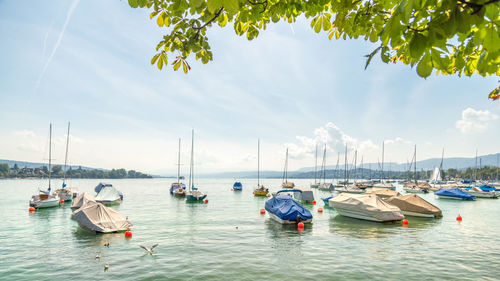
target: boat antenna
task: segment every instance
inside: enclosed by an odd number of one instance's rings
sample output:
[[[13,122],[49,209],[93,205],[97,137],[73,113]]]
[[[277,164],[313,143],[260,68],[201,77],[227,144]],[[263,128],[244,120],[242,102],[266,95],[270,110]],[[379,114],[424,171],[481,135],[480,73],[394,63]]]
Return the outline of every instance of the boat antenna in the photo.
[[[66,181],[67,164],[68,155],[69,141],[70,126],[70,122],[68,122],[67,138],[66,147],[65,161],[64,165],[63,176],[63,183],[62,187],[64,188],[66,186],[65,179]]]

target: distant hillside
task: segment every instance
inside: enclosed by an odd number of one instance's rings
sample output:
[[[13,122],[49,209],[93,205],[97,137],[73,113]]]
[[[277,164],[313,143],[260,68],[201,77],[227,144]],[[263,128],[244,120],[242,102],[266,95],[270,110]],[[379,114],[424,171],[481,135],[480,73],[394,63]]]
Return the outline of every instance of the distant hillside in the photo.
[[[0,164],[4,163],[8,164],[10,168],[13,168],[16,163],[18,167],[19,168],[37,168],[41,167],[46,166],[48,167],[48,163],[24,162],[26,161],[5,160],[1,159],[0,160]],[[96,168],[92,168],[83,166],[73,165],[68,165],[68,168],[74,169],[78,169],[80,168],[83,170],[99,170],[106,171],[106,169]],[[54,163],[51,165],[60,165],[62,166],[63,164]]]
[[[476,162],[475,157],[468,158],[462,157],[455,157],[453,158],[444,158],[443,163],[443,169],[448,169],[452,168],[462,170],[470,167],[474,167]],[[424,160],[417,161],[417,170],[430,170],[440,166],[441,158],[433,158]],[[493,154],[478,156],[478,166],[480,161],[482,166],[497,166],[500,153],[495,153],[497,154]],[[404,171],[408,168],[406,163],[396,163],[392,162],[390,163],[384,163],[384,170],[400,171]],[[378,170],[379,163],[367,163],[362,166],[369,169],[370,165],[372,170]],[[295,172],[307,172],[314,171],[314,167],[306,167],[298,170]],[[330,170],[336,168],[335,165],[330,165],[325,168]]]

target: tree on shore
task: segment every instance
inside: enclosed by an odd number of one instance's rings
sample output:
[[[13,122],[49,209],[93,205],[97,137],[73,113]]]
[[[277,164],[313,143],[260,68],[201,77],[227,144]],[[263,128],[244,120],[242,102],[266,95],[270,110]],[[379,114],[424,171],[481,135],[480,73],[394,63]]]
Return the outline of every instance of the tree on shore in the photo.
[[[327,34],[329,39],[364,39],[375,44],[374,50],[367,56],[365,69],[377,54],[383,62],[403,63],[415,67],[418,75],[425,78],[433,73],[447,75],[453,74],[470,76],[477,74],[485,77],[491,75],[500,76],[500,0],[319,0],[313,1],[296,0],[128,0],[130,6],[134,8],[140,7],[150,9],[150,19],[155,19],[157,26],[165,28],[165,34],[156,47],[156,53],[150,61],[161,70],[168,62],[168,52],[176,56],[172,64],[174,71],[181,67],[186,74],[191,69],[186,59],[192,55],[206,65],[213,57],[206,30],[216,24],[223,28],[231,24],[238,36],[245,36],[249,41],[255,38],[270,24],[282,21],[292,23],[302,16],[308,19],[314,32]],[[500,98],[500,85],[489,93],[489,98],[496,100]]]

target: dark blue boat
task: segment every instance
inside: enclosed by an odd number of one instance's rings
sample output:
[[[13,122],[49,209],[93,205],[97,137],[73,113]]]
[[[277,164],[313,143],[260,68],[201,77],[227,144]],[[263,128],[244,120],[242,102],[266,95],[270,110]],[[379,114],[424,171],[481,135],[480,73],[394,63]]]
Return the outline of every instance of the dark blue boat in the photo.
[[[186,189],[186,185],[184,183],[180,183],[176,182],[178,183],[172,183],[170,189],[170,194],[173,194],[174,190],[179,189],[187,190]]]
[[[486,192],[497,191],[497,192],[500,191],[500,189],[496,188],[492,186],[487,185],[483,185],[479,187],[481,190]]]
[[[241,182],[238,182],[238,181],[234,183],[233,186],[233,190],[236,191],[240,191],[242,190],[242,186]]]
[[[265,205],[265,209],[269,212],[271,218],[283,224],[297,223],[300,222],[306,223],[312,221],[312,216],[311,212],[298,203],[294,198],[287,194],[279,194],[279,191],[274,197],[266,201]],[[291,190],[284,190],[289,192]]]
[[[476,197],[465,192],[458,188],[442,188],[437,191],[433,193],[438,196],[440,198],[454,199],[461,200],[474,200],[477,198]]]

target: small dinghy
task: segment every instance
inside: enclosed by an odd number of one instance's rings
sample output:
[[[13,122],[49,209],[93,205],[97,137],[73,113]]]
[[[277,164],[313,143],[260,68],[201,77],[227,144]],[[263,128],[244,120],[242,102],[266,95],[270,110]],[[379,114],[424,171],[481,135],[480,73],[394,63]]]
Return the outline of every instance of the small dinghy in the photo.
[[[442,188],[437,191],[433,193],[442,199],[446,199],[465,200],[474,200],[477,198],[476,197],[465,192],[458,188]]]
[[[40,189],[40,193],[37,195],[33,195],[29,203],[30,206],[38,209],[39,208],[46,208],[55,207],[59,206],[59,199],[56,195],[52,194],[50,194],[50,189],[48,192],[42,191]]]
[[[132,224],[128,219],[116,211],[97,202],[92,202],[88,201],[83,207],[77,210],[72,214],[72,218],[77,221],[80,227],[87,230],[102,233],[106,233],[124,231],[129,230]]]
[[[233,185],[233,191],[242,191],[242,186],[241,182],[236,181]]]
[[[352,194],[342,193],[329,200],[329,206],[334,208],[340,215],[353,218],[378,222],[398,221],[404,218],[402,211],[397,207],[386,202],[373,194]]]
[[[95,189],[98,193],[95,198],[96,201],[105,205],[109,205],[120,204],[123,198],[123,195],[118,191],[110,184],[106,184],[100,183]]]
[[[269,213],[270,217],[274,220],[282,224],[292,224],[301,222],[308,223],[312,221],[312,216],[311,212],[298,203],[294,198],[287,194],[282,194],[281,195],[279,191],[275,196],[265,202],[265,208]],[[291,190],[284,190],[285,192],[289,192]]]
[[[71,205],[71,209],[78,209],[85,205],[88,202],[96,202],[95,198],[91,195],[85,192],[83,192],[74,199]]]
[[[371,189],[367,189],[366,194],[372,194],[376,195],[382,199],[391,198],[389,197],[398,196],[402,195],[398,192],[397,191],[385,188],[369,188]]]
[[[393,205],[398,207],[402,211],[405,216],[411,216],[433,218],[438,218],[442,217],[442,212],[439,208],[432,204],[428,202],[419,196],[415,194],[411,194],[402,196],[395,197],[391,197],[383,200]]]
[[[181,197],[186,195],[186,188],[185,184],[176,182],[178,183],[172,183],[170,188],[170,192],[172,195]]]

